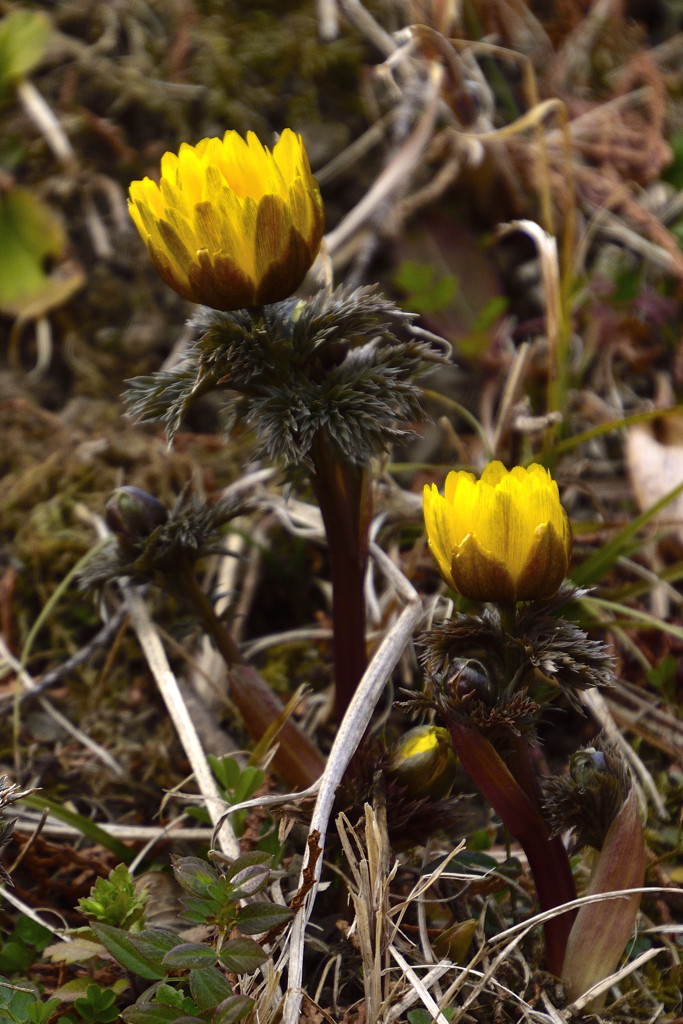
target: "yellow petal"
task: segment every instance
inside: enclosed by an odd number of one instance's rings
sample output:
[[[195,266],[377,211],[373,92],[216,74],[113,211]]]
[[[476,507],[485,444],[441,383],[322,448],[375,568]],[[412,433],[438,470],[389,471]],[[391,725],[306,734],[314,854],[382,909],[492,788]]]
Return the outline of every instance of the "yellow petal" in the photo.
[[[516,599],[514,582],[506,565],[490,552],[485,550],[475,536],[470,533],[456,550],[452,559],[451,572],[455,587],[461,595],[469,599],[479,601],[512,602]]]
[[[559,588],[567,573],[568,563],[564,542],[552,523],[547,523],[536,528],[533,542],[530,548],[526,563],[515,582],[516,600],[547,599],[553,596]]]
[[[442,577],[450,586],[454,587],[451,571],[451,558],[455,546],[452,528],[453,519],[451,506],[441,497],[435,484],[425,486],[423,494],[423,507],[429,545]]]

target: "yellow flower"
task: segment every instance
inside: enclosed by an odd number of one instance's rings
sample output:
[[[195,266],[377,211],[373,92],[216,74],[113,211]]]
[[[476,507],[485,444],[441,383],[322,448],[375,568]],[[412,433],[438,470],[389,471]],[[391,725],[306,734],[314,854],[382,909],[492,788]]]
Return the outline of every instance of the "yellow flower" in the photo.
[[[535,464],[526,469],[517,466],[509,472],[497,461],[487,465],[478,483],[472,474],[462,471],[448,473],[443,498],[434,484],[424,488],[424,513],[430,548],[443,578],[463,596],[472,600],[502,602],[550,598],[556,593],[567,572],[572,546],[571,528],[560,502],[557,484],[542,466]]]
[[[324,228],[324,208],[301,138],[286,128],[270,153],[250,131],[245,142],[235,130],[226,132],[224,138],[206,138],[193,147],[183,143],[178,156],[168,151],[162,159],[160,186],[148,178],[130,183],[129,210],[161,278],[185,298],[224,311],[275,302],[288,297],[298,288],[317,255]]]

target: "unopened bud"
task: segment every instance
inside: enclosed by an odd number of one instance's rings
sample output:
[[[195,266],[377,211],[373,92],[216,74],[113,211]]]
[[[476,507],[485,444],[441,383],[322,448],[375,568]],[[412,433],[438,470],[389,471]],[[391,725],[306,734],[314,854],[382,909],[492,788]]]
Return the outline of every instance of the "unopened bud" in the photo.
[[[598,776],[607,773],[608,769],[604,752],[592,747],[588,747],[572,755],[570,759],[570,778],[581,787],[587,787],[598,784]]]
[[[136,541],[146,538],[157,528],[165,524],[168,518],[167,510],[154,496],[136,486],[122,486],[113,492],[107,504],[105,514],[106,522],[114,532],[130,541]]]
[[[451,788],[455,777],[457,762],[447,730],[439,727],[423,725],[411,729],[400,738],[391,749],[388,774],[405,787],[410,797],[417,799],[428,797],[439,799],[447,795]]]
[[[493,704],[496,696],[495,686],[490,678],[484,665],[479,661],[471,659],[460,662],[454,675],[454,683],[455,695],[461,699],[471,695],[486,704]]]

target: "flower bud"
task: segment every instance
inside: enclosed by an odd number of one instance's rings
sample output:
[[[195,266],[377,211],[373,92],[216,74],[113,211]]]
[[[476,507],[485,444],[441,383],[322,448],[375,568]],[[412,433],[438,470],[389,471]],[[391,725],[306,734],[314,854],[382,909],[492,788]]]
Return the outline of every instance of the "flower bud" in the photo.
[[[608,771],[605,755],[603,751],[590,747],[579,751],[570,757],[570,776],[573,782],[583,788],[594,786],[599,783],[599,777]]]
[[[405,733],[393,746],[390,752],[390,762],[387,774],[405,787],[410,797],[417,799],[428,797],[439,799],[446,796],[451,789],[455,776],[457,761],[446,729],[434,726],[423,725],[414,728]]]
[[[168,519],[167,510],[157,499],[147,492],[135,486],[123,486],[114,491],[107,503],[105,514],[106,522],[115,533],[129,541],[137,541],[146,538],[157,528],[165,524]]]
[[[545,468],[535,464],[526,469],[517,466],[509,473],[499,461],[489,463],[478,482],[468,471],[451,472],[447,477],[443,497],[434,484],[424,488],[424,514],[429,545],[443,579],[464,597],[479,601],[510,602],[552,598],[567,573],[572,545],[571,527],[560,503],[558,488]]]
[[[478,660],[470,659],[456,661],[452,667],[452,685],[456,696],[462,699],[470,696],[488,705],[493,704],[496,696],[496,687],[490,678],[485,666]]]

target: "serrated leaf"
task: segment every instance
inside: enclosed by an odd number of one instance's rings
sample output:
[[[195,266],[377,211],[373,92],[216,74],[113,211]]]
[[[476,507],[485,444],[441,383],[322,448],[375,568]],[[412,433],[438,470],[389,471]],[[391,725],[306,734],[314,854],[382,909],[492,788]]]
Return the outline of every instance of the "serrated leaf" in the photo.
[[[142,978],[149,980],[159,980],[165,976],[165,972],[137,951],[131,943],[130,938],[126,932],[112,926],[94,922],[91,927],[97,937],[109,952],[121,966]]]
[[[242,908],[239,912],[236,919],[236,926],[241,933],[246,935],[259,934],[290,920],[294,915],[289,908],[270,903],[252,903]]]
[[[190,992],[196,1004],[203,1010],[216,1006],[225,999],[233,994],[232,989],[229,982],[217,967],[211,966],[190,972],[189,981]]]
[[[163,983],[156,988],[154,995],[154,1001],[181,1009],[185,1012],[187,1008],[183,1004],[184,996],[182,991],[165,983]]]
[[[58,942],[47,947],[44,951],[44,956],[49,957],[52,963],[63,963],[67,965],[75,963],[84,963],[96,956],[101,956],[107,952],[102,944],[85,939],[76,937],[70,942]]]
[[[163,963],[166,967],[192,969],[215,965],[216,959],[216,952],[209,947],[200,943],[181,943],[167,953],[163,959]]]
[[[246,973],[251,973],[267,960],[267,956],[262,949],[254,940],[246,938],[237,938],[230,941],[223,946],[219,955],[220,962],[229,970],[237,974]]]
[[[187,892],[196,897],[205,898],[209,897],[209,888],[217,883],[219,876],[209,863],[196,857],[183,857],[176,860],[173,864],[173,871],[177,881]]]
[[[232,995],[224,1000],[217,1008],[213,1020],[213,1024],[234,1024],[245,1016],[252,1008],[254,1004],[254,1000],[244,995]]]

